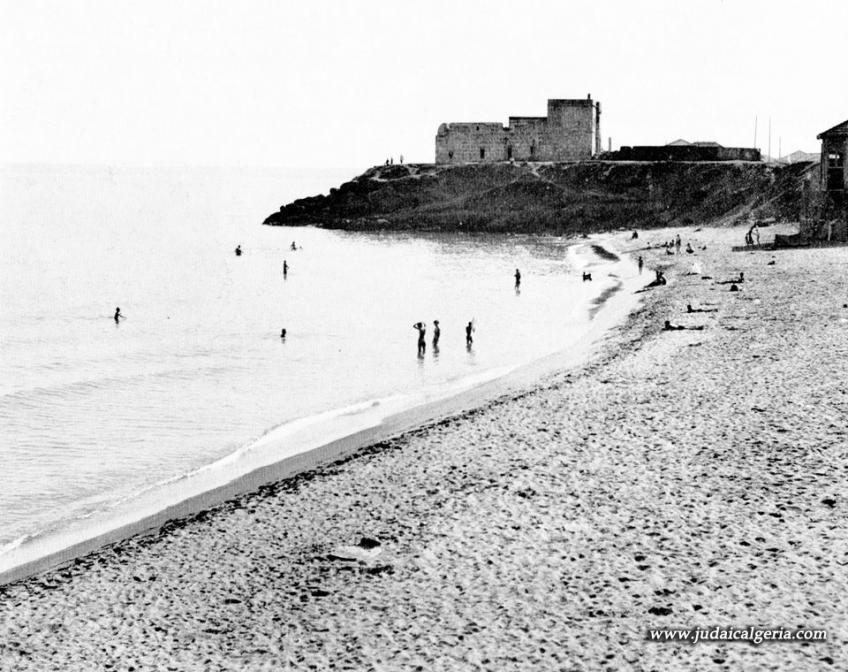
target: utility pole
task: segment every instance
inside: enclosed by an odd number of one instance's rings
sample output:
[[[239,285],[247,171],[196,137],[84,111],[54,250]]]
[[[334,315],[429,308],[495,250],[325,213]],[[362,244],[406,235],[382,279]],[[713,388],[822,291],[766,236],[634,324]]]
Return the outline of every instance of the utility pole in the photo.
[[[771,150],[771,118],[769,115],[768,146],[768,153],[770,163],[772,161]]]
[[[753,146],[756,150],[757,146],[757,128],[758,118],[755,114],[754,136],[754,141]]]

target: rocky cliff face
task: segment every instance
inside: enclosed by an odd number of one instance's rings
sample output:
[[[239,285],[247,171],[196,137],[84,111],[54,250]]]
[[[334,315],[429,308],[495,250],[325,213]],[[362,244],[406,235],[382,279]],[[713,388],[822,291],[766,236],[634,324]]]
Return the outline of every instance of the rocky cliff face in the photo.
[[[637,229],[685,224],[716,224],[754,216],[797,219],[802,208],[803,184],[815,166],[807,163],[779,166],[750,162],[633,162],[590,161],[577,163],[513,163],[457,165],[412,164],[375,167],[324,195],[296,200],[266,218],[265,225],[311,225],[352,230],[393,229],[539,232],[571,234],[622,228]]]

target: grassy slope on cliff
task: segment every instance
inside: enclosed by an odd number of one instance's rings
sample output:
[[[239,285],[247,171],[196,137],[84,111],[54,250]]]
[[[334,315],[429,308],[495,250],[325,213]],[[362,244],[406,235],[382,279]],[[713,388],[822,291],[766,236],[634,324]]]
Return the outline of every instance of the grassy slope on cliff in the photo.
[[[326,195],[295,200],[264,220],[267,225],[310,225],[346,229],[396,229],[501,231],[575,233],[620,228],[648,228],[682,224],[705,224],[744,217],[753,212],[760,216],[797,218],[801,207],[802,182],[811,164],[797,164],[779,167],[761,163],[733,162],[624,162],[592,161],[576,163],[472,164],[452,166],[417,164],[374,167]]]

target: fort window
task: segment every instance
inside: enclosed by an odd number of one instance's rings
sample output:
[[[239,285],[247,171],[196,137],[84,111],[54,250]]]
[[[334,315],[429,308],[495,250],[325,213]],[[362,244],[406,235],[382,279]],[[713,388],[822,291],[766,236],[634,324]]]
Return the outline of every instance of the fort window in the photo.
[[[484,159],[485,157],[485,148],[480,148],[480,159]]]
[[[530,148],[530,157],[533,158],[535,157],[536,153],[536,147],[534,143]]]
[[[449,150],[448,155],[449,159],[452,159],[454,155],[454,154],[453,150]]]
[[[507,159],[510,160],[512,159],[513,155],[513,150],[511,146],[507,146]]]

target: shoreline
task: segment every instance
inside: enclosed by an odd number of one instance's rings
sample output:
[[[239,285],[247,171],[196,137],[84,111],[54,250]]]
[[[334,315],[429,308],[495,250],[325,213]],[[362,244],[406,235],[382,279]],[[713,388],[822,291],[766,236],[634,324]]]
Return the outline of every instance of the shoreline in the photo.
[[[463,390],[385,416],[376,424],[332,440],[309,447],[271,463],[259,466],[229,481],[192,495],[129,522],[111,526],[105,531],[92,533],[90,527],[70,532],[63,530],[32,539],[12,548],[0,560],[0,588],[54,570],[102,548],[139,536],[151,534],[170,522],[185,519],[221,505],[232,499],[255,491],[263,486],[295,477],[334,462],[347,459],[374,444],[438,423],[448,417],[488,405],[497,400],[543,383],[544,379],[585,363],[596,354],[601,342],[616,325],[622,323],[641,300],[632,292],[642,279],[635,277],[627,284],[614,273],[615,284],[603,290],[586,305],[590,321],[577,343],[571,343],[564,349],[518,366],[505,374]],[[621,258],[605,258],[595,249],[609,243],[608,237],[594,237],[589,243],[602,268],[628,263],[627,254],[617,251]],[[113,511],[97,527],[101,528],[116,518]]]
[[[848,626],[842,596],[848,588],[846,564],[848,431],[837,419],[847,412],[844,383],[848,350],[843,248],[770,257],[729,252],[740,229],[679,233],[695,243],[698,254],[667,256],[661,248],[646,252],[646,283],[655,267],[665,267],[669,285],[640,294],[644,305],[610,333],[596,357],[573,370],[562,371],[517,392],[360,450],[354,456],[257,490],[146,535],[109,546],[56,571],[3,587],[0,596],[0,667],[15,669],[173,669],[540,670],[838,670]],[[786,641],[759,646],[724,642],[648,642],[647,629],[738,627],[826,629],[826,641]],[[736,293],[721,282],[742,272],[746,278]],[[663,331],[663,320],[704,330]],[[704,275],[687,275],[694,259],[704,267]],[[687,304],[717,312],[687,313]]]

